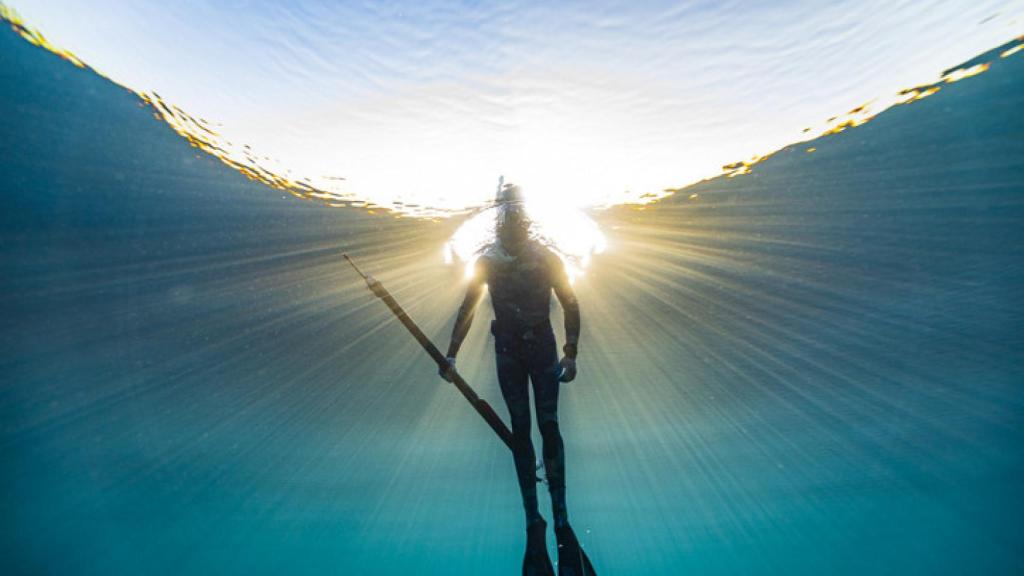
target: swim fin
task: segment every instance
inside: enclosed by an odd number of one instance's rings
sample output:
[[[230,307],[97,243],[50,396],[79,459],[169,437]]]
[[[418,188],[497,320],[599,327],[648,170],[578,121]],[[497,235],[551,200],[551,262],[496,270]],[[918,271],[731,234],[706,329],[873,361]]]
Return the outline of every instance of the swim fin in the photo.
[[[541,519],[528,525],[527,530],[527,545],[524,557],[522,571],[522,576],[556,576],[546,547],[546,522]]]
[[[589,559],[584,552],[571,526],[567,525],[556,529],[556,535],[558,546],[558,576],[596,576],[596,573]]]

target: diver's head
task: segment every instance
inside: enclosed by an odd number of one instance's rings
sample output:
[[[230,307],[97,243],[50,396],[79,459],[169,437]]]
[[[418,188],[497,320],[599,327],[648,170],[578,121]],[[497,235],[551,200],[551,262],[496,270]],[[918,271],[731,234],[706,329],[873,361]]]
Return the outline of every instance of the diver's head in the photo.
[[[520,188],[516,184],[505,184],[499,189],[496,200],[497,206],[496,236],[498,240],[506,251],[512,254],[519,252],[529,238],[530,220],[525,210]]]

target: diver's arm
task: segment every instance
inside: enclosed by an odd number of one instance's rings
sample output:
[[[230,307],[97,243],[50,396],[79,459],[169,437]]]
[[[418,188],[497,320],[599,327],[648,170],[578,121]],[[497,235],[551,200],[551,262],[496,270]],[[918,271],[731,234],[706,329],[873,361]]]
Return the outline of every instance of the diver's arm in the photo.
[[[576,360],[581,321],[580,310],[576,296],[560,259],[556,263],[553,285],[554,292],[563,309],[566,340],[563,350],[568,358]]]
[[[447,354],[448,359],[455,359],[462,343],[470,328],[478,305],[483,294],[484,281],[478,264],[477,270],[470,281],[465,297],[458,311]]]

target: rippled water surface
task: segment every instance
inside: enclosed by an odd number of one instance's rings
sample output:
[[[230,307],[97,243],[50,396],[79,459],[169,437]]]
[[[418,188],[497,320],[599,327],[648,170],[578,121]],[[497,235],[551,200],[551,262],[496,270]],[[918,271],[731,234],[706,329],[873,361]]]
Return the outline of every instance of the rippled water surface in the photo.
[[[444,345],[465,285],[461,266],[443,264],[443,249],[472,214],[425,219],[379,208],[397,200],[447,213],[487,202],[498,173],[517,174],[542,196],[566,189],[563,207],[605,202],[632,182],[651,182],[660,200],[586,211],[606,243],[575,283],[583,314],[579,377],[560,394],[571,518],[600,574],[1020,574],[1024,385],[1022,226],[1024,217],[1024,57],[1013,3],[839,4],[826,8],[782,2],[774,11],[736,4],[551,9],[532,5],[395,8],[298,3],[175,3],[172,7],[15,3],[21,19],[0,29],[0,191],[0,556],[13,574],[516,574],[523,553],[522,513],[510,455],[339,256],[344,249],[386,285],[434,340]],[[485,303],[459,357],[460,372],[502,413]],[[173,119],[203,119],[222,131],[203,141]],[[322,175],[366,184],[319,198]],[[887,95],[901,104],[858,113],[857,105]],[[249,143],[255,160],[231,156]]]
[[[817,136],[853,117],[859,122],[903,99],[899,91],[938,80],[946,69],[1019,35],[1024,28],[1024,1],[954,2],[633,2],[617,3],[469,2],[336,3],[319,0],[235,2],[155,2],[35,0],[10,3],[28,25],[41,31],[50,42],[155,103],[159,115],[208,150],[274,184],[335,204],[370,203],[418,214],[446,213],[485,203],[498,173],[510,176],[538,198],[556,198],[573,206],[605,205],[660,197],[670,190],[721,173],[723,166],[765,155],[785,145]]]

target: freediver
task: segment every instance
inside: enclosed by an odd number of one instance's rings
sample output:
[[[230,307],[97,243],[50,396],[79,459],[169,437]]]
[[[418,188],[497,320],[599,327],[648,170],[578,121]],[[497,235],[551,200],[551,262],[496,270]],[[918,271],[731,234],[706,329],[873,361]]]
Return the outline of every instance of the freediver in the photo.
[[[580,316],[579,306],[562,261],[556,254],[530,235],[531,222],[525,210],[519,187],[513,184],[499,184],[496,202],[495,240],[480,253],[464,299],[458,311],[447,355],[449,366],[454,369],[457,354],[473,320],[475,310],[487,287],[495,315],[490,331],[494,335],[498,381],[510,415],[513,440],[513,457],[526,517],[527,544],[522,573],[529,576],[554,574],[545,543],[547,524],[538,509],[536,458],[532,441],[528,381],[532,383],[537,420],[542,439],[542,455],[552,506],[560,576],[588,576],[594,573],[569,523],[566,503],[564,450],[557,417],[557,405],[560,382],[571,382],[576,377]],[[563,308],[566,339],[560,361],[550,318],[550,307],[552,290]],[[451,382],[449,367],[441,367],[439,375]]]

